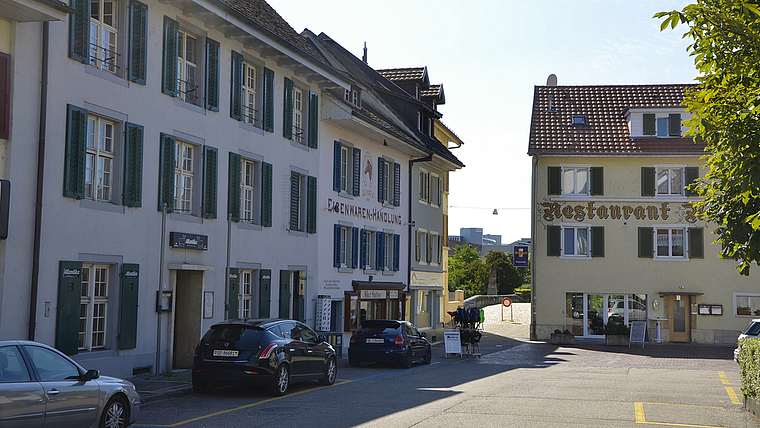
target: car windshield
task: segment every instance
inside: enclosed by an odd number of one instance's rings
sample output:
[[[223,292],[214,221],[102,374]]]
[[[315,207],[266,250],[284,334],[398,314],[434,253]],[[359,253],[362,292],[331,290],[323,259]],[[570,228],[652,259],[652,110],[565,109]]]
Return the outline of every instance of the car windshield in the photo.
[[[360,326],[359,332],[367,334],[395,334],[400,326],[399,322],[391,321],[366,321]]]
[[[235,343],[235,349],[255,349],[266,331],[257,327],[249,327],[237,325],[222,325],[218,326],[213,326],[205,336],[203,342],[209,344],[216,342],[228,342]]]
[[[760,334],[760,322],[753,322],[747,329],[745,332],[746,335],[752,336],[756,336]]]

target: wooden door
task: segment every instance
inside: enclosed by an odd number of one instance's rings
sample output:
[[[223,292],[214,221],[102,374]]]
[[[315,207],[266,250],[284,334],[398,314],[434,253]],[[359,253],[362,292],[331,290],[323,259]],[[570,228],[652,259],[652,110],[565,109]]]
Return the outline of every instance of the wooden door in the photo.
[[[668,312],[670,331],[670,342],[690,342],[690,332],[691,328],[690,323],[690,296],[676,295],[668,295],[668,301],[669,305]]]

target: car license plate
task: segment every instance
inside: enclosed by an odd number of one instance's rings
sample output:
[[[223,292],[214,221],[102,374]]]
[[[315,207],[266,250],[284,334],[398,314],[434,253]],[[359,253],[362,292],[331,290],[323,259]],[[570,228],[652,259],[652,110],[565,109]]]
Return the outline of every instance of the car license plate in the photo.
[[[236,357],[240,354],[238,350],[214,350],[213,352],[213,356],[228,357]]]
[[[366,340],[366,344],[367,343],[381,344],[385,342],[385,340],[381,338],[367,338]]]

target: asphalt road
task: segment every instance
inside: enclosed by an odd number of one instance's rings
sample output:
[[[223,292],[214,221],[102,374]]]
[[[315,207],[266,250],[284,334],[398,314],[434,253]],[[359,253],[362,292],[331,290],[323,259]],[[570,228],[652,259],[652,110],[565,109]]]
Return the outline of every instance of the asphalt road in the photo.
[[[738,367],[732,360],[732,347],[721,346],[675,345],[647,345],[643,350],[592,344],[558,347],[545,343],[514,340],[495,333],[504,332],[494,328],[481,341],[481,357],[443,356],[443,346],[434,347],[433,364],[415,366],[407,370],[381,365],[369,365],[358,368],[349,368],[345,357],[341,360],[336,385],[323,388],[316,382],[294,385],[288,395],[274,399],[262,391],[245,388],[216,389],[211,395],[191,395],[158,402],[141,410],[136,426],[143,427],[378,427],[631,427],[645,425],[692,427],[759,427],[758,420],[743,409]]]

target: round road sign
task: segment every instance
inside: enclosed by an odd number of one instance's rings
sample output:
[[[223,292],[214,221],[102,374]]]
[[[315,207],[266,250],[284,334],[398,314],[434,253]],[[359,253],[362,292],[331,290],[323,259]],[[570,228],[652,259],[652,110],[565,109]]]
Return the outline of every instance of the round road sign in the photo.
[[[507,297],[505,297],[502,302],[503,306],[505,307],[509,307],[512,303],[511,299],[510,299]]]

